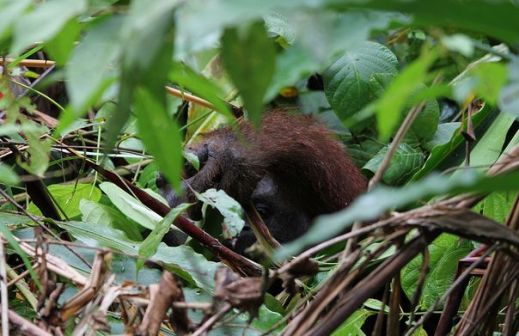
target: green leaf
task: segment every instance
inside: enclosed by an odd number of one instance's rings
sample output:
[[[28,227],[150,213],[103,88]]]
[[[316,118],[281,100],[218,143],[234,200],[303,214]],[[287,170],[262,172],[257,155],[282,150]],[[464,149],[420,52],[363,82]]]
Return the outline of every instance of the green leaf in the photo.
[[[400,184],[404,182],[421,167],[425,159],[424,155],[419,148],[412,147],[411,145],[403,143],[399,145],[392,159],[388,168],[383,176],[383,181],[388,184],[393,185]],[[379,168],[379,167],[387,153],[389,145],[384,147],[370,160],[364,165],[363,169],[369,170],[374,174]]]
[[[32,2],[31,0],[19,0],[15,1],[2,1],[0,4],[0,40],[3,39],[11,27],[22,15],[22,14]]]
[[[174,64],[174,65],[170,75],[170,79],[180,86],[190,91],[200,97],[203,98],[213,104],[217,111],[227,116],[231,117],[232,115],[227,104],[222,100],[223,92],[214,82],[195,72],[187,66],[180,63]]]
[[[32,221],[28,216],[23,215],[19,215],[10,213],[6,213],[0,212],[0,225],[4,225],[17,226],[28,224],[33,222]]]
[[[39,4],[31,11],[18,18],[16,24],[14,32],[14,41],[11,50],[13,54],[18,54],[25,48],[37,42],[47,41],[60,32],[60,31],[70,19],[76,16],[86,9],[86,0],[54,0],[44,2]]]
[[[146,89],[139,87],[135,93],[135,100],[134,102],[139,134],[147,150],[155,156],[155,161],[160,169],[164,174],[169,183],[174,186],[177,190],[180,186],[180,176],[182,167],[181,134],[176,124],[169,116],[167,111],[161,103],[155,99],[152,93]]]
[[[214,291],[214,276],[216,269],[224,266],[220,263],[212,262],[207,260],[203,255],[197,253],[191,248],[187,246],[170,247],[160,242],[157,253],[150,259],[163,265],[165,269],[174,272],[185,280],[208,292]],[[85,244],[92,246],[98,246],[113,249],[132,256],[138,256],[138,252],[140,243],[129,240],[122,231],[106,226],[100,225],[98,226],[83,222],[71,221],[66,222],[57,222],[55,223],[71,234],[71,235]]]
[[[462,174],[452,177],[432,174],[421,180],[400,188],[394,188],[383,186],[379,186],[372,191],[359,197],[347,208],[335,213],[318,217],[306,234],[276,251],[276,258],[281,259],[296,254],[308,245],[312,245],[335,236],[350,226],[356,221],[366,221],[375,219],[386,211],[399,208],[416,201],[422,200],[432,196],[448,194],[457,194],[463,192],[485,192],[506,191],[519,189],[519,172],[492,177],[483,176],[472,170],[468,170]]]
[[[263,22],[256,22],[244,27],[226,29],[222,38],[222,61],[233,82],[239,91],[250,119],[255,123],[259,123],[263,109],[263,100],[273,76],[275,68],[275,59],[276,55],[273,42],[268,38]]]
[[[0,163],[0,183],[8,185],[14,185],[18,184],[20,180],[18,176],[12,168],[2,163]]]
[[[123,231],[114,228],[102,222],[94,223],[76,221],[58,222],[55,223],[69,233],[75,238],[87,245],[97,247],[104,247],[113,249],[129,255],[135,255],[138,248],[138,243],[130,240],[128,238]]]
[[[469,3],[461,1],[440,0],[434,1],[403,1],[369,0],[370,1],[354,2],[349,1],[345,2],[337,1],[333,3],[333,7],[341,9],[349,9],[354,5],[375,9],[396,11],[412,15],[414,24],[422,26],[435,26],[444,27],[450,29],[457,28],[480,33],[486,36],[492,36],[498,39],[514,43],[519,40],[519,23],[516,19],[519,15],[519,9],[514,3],[507,1],[502,1],[488,2],[484,0],[474,0]],[[479,20],[473,20],[476,16]],[[492,12],[492,16],[487,14]]]
[[[510,114],[517,119],[519,118],[519,61],[513,61],[508,64],[508,71],[509,81],[502,89],[500,93],[499,101],[499,105],[502,111]]]
[[[118,16],[113,16],[106,19],[100,20],[93,26],[88,31],[78,46],[74,50],[70,59],[66,66],[65,71],[67,92],[70,96],[72,106],[76,115],[80,114],[88,107],[93,105],[107,87],[113,82],[117,75],[116,61],[120,55],[122,46],[118,41],[122,22],[122,17]]]
[[[48,186],[47,188],[52,197],[57,204],[64,212],[68,218],[73,218],[80,215],[81,211],[79,207],[81,200],[89,200],[95,202],[99,201],[101,197],[101,191],[96,187],[94,185],[82,183],[76,184],[56,184]],[[30,202],[27,209],[30,213],[37,215],[41,215],[41,212],[34,203]]]
[[[463,143],[464,139],[463,135],[459,132],[455,132],[453,137],[446,143],[440,144],[433,147],[430,154],[423,167],[413,176],[412,180],[415,181],[422,178],[428,174],[441,164],[456,148]],[[473,116],[472,117],[472,124],[476,127],[482,123],[493,111],[489,105],[485,105],[484,108]]]
[[[400,120],[402,110],[411,96],[425,80],[427,75],[427,71],[429,67],[436,58],[438,54],[434,51],[426,51],[416,60],[405,68],[393,81],[387,89],[384,95],[380,98],[376,104],[377,120],[377,124],[380,138],[385,141],[389,138]]]
[[[203,255],[197,253],[190,247],[185,245],[174,247],[167,246],[165,243],[160,243],[156,254],[151,259],[165,264],[166,268],[178,274],[189,281],[196,284],[198,287],[210,292],[214,292],[214,285],[215,273],[218,268],[225,267],[222,263],[207,260]],[[179,271],[186,272],[183,274]]]
[[[510,211],[518,195],[518,191],[509,191],[507,192],[496,192],[492,193],[484,198],[475,209],[483,215],[496,221],[500,223],[504,223],[507,218]]]
[[[52,144],[50,139],[41,140],[41,136],[43,133],[41,129],[33,132],[26,132],[25,134],[29,146],[27,150],[29,155],[27,160],[23,160],[17,158],[18,165],[30,173],[42,177],[48,167],[49,161],[49,154]]]
[[[368,317],[375,314],[375,312],[362,308],[353,313],[350,317],[337,328],[332,334],[332,336],[365,336],[365,333],[362,331],[362,327]]]
[[[19,255],[37,287],[40,292],[43,290],[42,283],[41,285],[40,279],[33,268],[32,264],[27,255],[21,248],[18,242],[12,234],[10,230],[8,229],[7,225],[0,224],[0,232],[4,238],[8,243],[16,252]]]
[[[507,71],[504,64],[493,62],[480,62],[475,64],[469,71],[467,76],[463,77],[454,87],[454,95],[458,101],[465,101],[472,93],[485,99],[485,101],[493,105],[497,104],[498,99],[501,89],[507,81]]]
[[[407,136],[412,136],[416,139],[421,143],[425,143],[433,138],[436,132],[438,126],[440,114],[439,103],[435,100],[427,100],[422,110],[417,116],[410,128]]]
[[[170,229],[174,220],[183,212],[189,208],[190,204],[183,203],[171,210],[155,227],[142,243],[139,248],[138,253],[143,259],[139,260],[138,264],[138,268],[141,268],[145,260],[146,259],[154,255],[157,251],[157,249],[164,236]]]
[[[83,198],[80,202],[79,206],[82,216],[82,221],[95,225],[105,225],[122,231],[130,240],[140,241],[142,238],[137,224],[129,220],[117,209],[92,201]]]
[[[430,262],[429,267],[429,271],[420,300],[420,305],[423,310],[429,309],[445,292],[451,286],[455,275],[459,260],[467,255],[473,249],[473,245],[470,241],[448,234],[442,234],[428,246]],[[423,257],[419,256],[414,259],[402,269],[401,277],[402,287],[408,298],[412,298],[415,291],[420,274],[423,261]]]
[[[470,153],[470,165],[476,169],[483,171],[485,170],[498,159],[501,153],[507,137],[507,133],[514,121],[514,119],[511,115],[504,113],[499,113],[499,114],[473,148]]]
[[[394,77],[397,73],[398,60],[394,54],[385,46],[374,42],[365,42],[357,47],[350,49],[341,57],[336,61],[323,73],[324,89],[326,96],[332,107],[342,118],[348,117],[362,109],[366,104],[377,98],[379,93],[372,88],[370,82],[374,74],[382,74]]]
[[[78,21],[74,19],[68,21],[60,32],[52,39],[47,43],[45,49],[49,54],[51,59],[53,59],[59,66],[63,66],[67,62],[70,55],[72,51],[77,38],[78,38],[80,33],[81,27]]]
[[[258,317],[252,321],[252,326],[262,331],[269,331],[273,327],[279,322],[281,321],[283,317],[280,313],[269,310],[265,305],[261,305],[258,312]],[[280,323],[275,330],[278,330],[284,326],[284,323]]]
[[[162,217],[150,209],[141,202],[114,184],[109,182],[104,182],[99,185],[101,190],[105,193],[113,204],[125,215],[140,225],[148,229],[153,230],[162,219]]]
[[[283,87],[295,85],[298,80],[303,79],[316,72],[320,73],[328,67],[332,61],[336,59],[339,53],[357,48],[362,43],[368,39],[372,30],[383,29],[392,21],[403,18],[391,13],[387,13],[362,10],[353,10],[342,13],[327,11],[304,10],[300,4],[296,9],[292,9],[287,16],[295,31],[296,39],[293,44],[277,56],[275,74],[267,95],[267,100],[271,100]],[[291,5],[286,2],[277,2],[280,4]]]
[[[183,155],[186,161],[194,167],[196,171],[199,171],[200,167],[200,163],[199,159],[197,155],[191,152],[187,151],[183,151]]]
[[[434,135],[431,140],[424,144],[425,148],[430,151],[437,146],[445,145],[445,144],[449,143],[454,136],[456,131],[461,127],[461,122],[451,122],[449,123],[445,123],[439,124],[437,129]]]
[[[117,108],[108,121],[106,128],[105,144],[110,147],[115,143],[120,131],[129,118],[132,103],[135,103],[135,89],[140,86],[147,90],[161,111],[167,111],[167,102],[164,87],[167,83],[168,76],[172,64],[173,44],[175,32],[174,9],[178,3],[166,0],[156,0],[151,2],[144,0],[136,0],[131,3],[130,10],[122,28],[120,41],[124,47],[122,55],[120,83]],[[169,181],[178,186],[178,176]],[[169,180],[175,172],[166,172]],[[173,153],[174,160],[179,157],[180,153]],[[170,137],[176,136],[173,133]]]
[[[218,210],[224,218],[222,225],[222,229],[224,238],[229,239],[237,236],[242,230],[245,223],[243,219],[243,210],[240,204],[235,200],[229,196],[223,190],[210,189],[200,194],[196,194],[197,198],[205,204],[209,205]]]

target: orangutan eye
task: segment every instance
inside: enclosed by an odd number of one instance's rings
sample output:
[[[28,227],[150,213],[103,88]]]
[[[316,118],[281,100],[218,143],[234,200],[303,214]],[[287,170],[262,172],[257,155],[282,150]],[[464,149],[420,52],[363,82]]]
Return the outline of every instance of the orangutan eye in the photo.
[[[268,217],[271,212],[269,206],[263,203],[257,203],[255,206],[256,210],[261,217],[265,219],[267,217]]]

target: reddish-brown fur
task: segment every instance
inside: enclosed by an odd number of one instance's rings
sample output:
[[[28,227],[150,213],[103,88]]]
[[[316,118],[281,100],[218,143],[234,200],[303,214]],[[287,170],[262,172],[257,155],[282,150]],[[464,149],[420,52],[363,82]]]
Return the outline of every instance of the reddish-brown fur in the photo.
[[[282,186],[286,197],[306,211],[312,217],[325,213],[335,212],[345,207],[366,188],[366,182],[359,170],[348,156],[344,147],[323,124],[310,116],[294,115],[281,111],[274,111],[265,115],[258,129],[246,122],[239,123],[239,132],[234,132],[229,128],[220,129],[207,134],[202,141],[190,148],[199,155],[204,146],[209,149],[209,158],[200,172],[187,181],[194,190],[202,191],[212,187],[222,189],[243,204],[248,204],[251,194],[259,181],[267,172],[277,184]]]

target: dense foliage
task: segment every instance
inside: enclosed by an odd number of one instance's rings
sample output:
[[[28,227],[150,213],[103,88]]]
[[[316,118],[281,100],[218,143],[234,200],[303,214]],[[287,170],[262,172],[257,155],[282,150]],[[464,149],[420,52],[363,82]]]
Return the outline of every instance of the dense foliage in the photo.
[[[212,331],[216,334],[320,334],[334,331],[334,335],[387,334],[399,334],[432,335],[435,329],[422,316],[437,322],[448,295],[455,291],[454,281],[466,268],[484,268],[462,278],[461,302],[453,314],[479,320],[475,327],[458,325],[458,334],[500,332],[510,336],[518,327],[519,174],[514,172],[519,156],[519,6],[513,1],[284,0],[243,1],[229,0],[150,1],[87,0],[0,0],[0,47],[2,58],[0,85],[0,230],[4,243],[0,253],[0,292],[3,323],[8,316],[12,328],[27,326],[43,332],[73,334],[151,332],[138,324],[154,322],[142,312],[158,303],[154,291],[159,283],[182,283],[182,290],[163,313],[172,312],[161,328],[163,334]],[[159,172],[178,189],[184,160],[197,161],[182,149],[208,130],[235,122],[239,112],[256,124],[267,109],[281,106],[322,119],[345,143],[352,158],[371,181],[370,190],[342,212],[320,217],[305,236],[274,251],[263,251],[261,267],[249,260],[234,261],[195,236],[184,245],[171,247],[162,242],[164,235],[179,229],[171,224],[189,205],[168,209],[155,188]],[[239,204],[224,193],[210,189],[198,198],[222,215],[216,220],[208,214],[201,227],[218,238],[235,237],[244,225]],[[257,277],[263,268],[264,277],[240,278],[243,288],[257,288],[247,280],[267,281],[269,268],[284,281],[285,287],[257,297],[249,292],[245,303],[231,304],[223,282],[214,279],[222,267]],[[318,270],[298,273],[281,264],[322,241],[331,243],[313,253]],[[355,241],[329,240],[364,221],[374,228]],[[395,271],[385,279],[370,278],[380,264]],[[372,279],[379,293],[364,298],[362,286]],[[482,293],[495,284],[498,297],[490,303]],[[489,313],[478,316],[474,297]],[[303,309],[306,302],[321,302],[312,307],[314,315]],[[505,265],[506,272],[496,275],[496,265]],[[351,304],[351,310],[341,310],[341,302]]]

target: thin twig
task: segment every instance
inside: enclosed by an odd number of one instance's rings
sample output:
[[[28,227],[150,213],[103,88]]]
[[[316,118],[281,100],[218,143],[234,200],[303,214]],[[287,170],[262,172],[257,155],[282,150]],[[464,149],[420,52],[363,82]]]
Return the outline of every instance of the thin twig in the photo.
[[[411,110],[407,115],[392,141],[386,154],[383,160],[372,178],[369,183],[368,189],[371,190],[380,182],[384,174],[388,168],[392,159],[405,135],[416,118],[425,106],[425,101],[412,108]]]
[[[231,305],[227,303],[225,303],[221,309],[215,314],[210,318],[203,323],[201,327],[196,330],[192,335],[193,336],[200,336],[204,334],[208,331],[209,331],[212,326],[229,311],[231,310]]]
[[[26,59],[18,62],[17,65],[18,66],[32,67],[39,68],[46,68],[51,67],[55,65],[55,62],[50,60],[27,59]],[[4,59],[2,56],[0,59],[0,65],[4,65],[4,62],[7,63],[11,63],[15,60],[14,59],[8,58]]]

